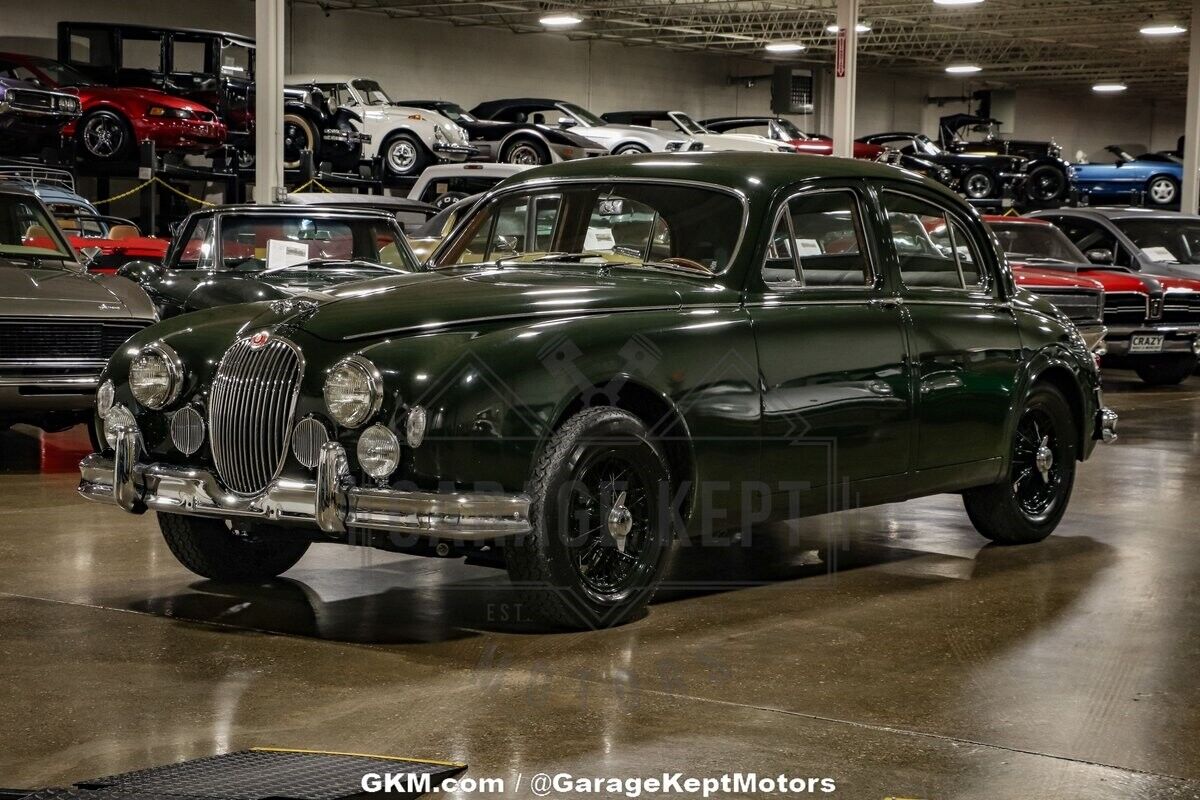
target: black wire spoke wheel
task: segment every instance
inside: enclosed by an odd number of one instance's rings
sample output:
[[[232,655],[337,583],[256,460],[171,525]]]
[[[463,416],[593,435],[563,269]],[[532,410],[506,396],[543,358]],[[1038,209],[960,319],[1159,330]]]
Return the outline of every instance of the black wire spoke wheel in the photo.
[[[654,565],[654,541],[650,533],[652,514],[645,476],[617,450],[598,452],[577,467],[576,478],[571,482],[569,498],[565,507],[567,516],[565,530],[572,555],[572,562],[584,587],[598,595],[614,595],[623,593],[641,582]]]
[[[1010,463],[1007,471],[998,482],[969,489],[963,492],[963,501],[972,523],[981,534],[999,544],[1014,545],[1042,541],[1056,528],[1067,508],[1073,487],[1081,423],[1063,393],[1055,385],[1040,383],[1032,388],[1022,407],[1014,426]]]
[[[1042,519],[1052,511],[1061,494],[1063,449],[1052,419],[1042,408],[1026,409],[1018,425],[1011,470],[1013,492],[1021,511],[1032,519]]]

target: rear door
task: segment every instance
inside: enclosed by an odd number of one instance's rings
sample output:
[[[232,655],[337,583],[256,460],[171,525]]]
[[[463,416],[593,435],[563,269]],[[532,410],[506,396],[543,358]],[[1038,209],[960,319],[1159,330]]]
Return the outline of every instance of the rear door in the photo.
[[[901,310],[884,277],[869,198],[864,183],[841,183],[809,186],[786,197],[776,208],[772,234],[760,268],[749,275],[746,303],[754,326],[762,390],[761,476],[781,504],[795,501],[797,489],[821,505],[804,509],[810,513],[837,509],[843,485],[904,474],[909,470],[912,400]]]
[[[898,274],[915,374],[917,434],[914,463],[916,471],[984,461],[1000,456],[1005,450],[1004,423],[1012,407],[1021,349],[1015,318],[1001,288],[995,253],[980,224],[963,210],[923,187],[880,185],[879,197],[889,231],[889,255]]]

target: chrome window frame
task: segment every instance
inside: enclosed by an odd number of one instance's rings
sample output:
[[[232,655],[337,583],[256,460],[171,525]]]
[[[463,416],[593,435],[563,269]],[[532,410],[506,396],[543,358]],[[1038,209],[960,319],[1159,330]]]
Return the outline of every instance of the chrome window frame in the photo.
[[[981,249],[976,245],[975,252],[981,278],[987,279],[974,287],[966,287],[956,248],[955,251],[955,262],[961,285],[960,287],[929,287],[911,286],[904,282],[904,272],[897,259],[896,268],[899,289],[903,291],[950,293],[960,297],[981,297],[986,295],[991,299],[997,299],[997,288],[1000,282],[999,275],[993,275],[986,265]],[[885,195],[890,193],[925,203],[941,210],[947,223],[948,232],[953,230],[949,223],[953,220],[957,220],[961,226],[969,228],[967,221],[961,214],[943,204],[923,195],[908,192],[895,188],[888,184],[879,184],[877,188],[880,212],[886,223],[889,213],[886,204]],[[890,222],[886,226],[886,231],[891,241],[893,253],[898,256]],[[954,248],[954,238],[951,234],[951,243]]]
[[[791,257],[800,280],[800,286],[778,286],[768,282],[762,277],[766,259],[765,251],[758,273],[765,287],[772,292],[835,291],[845,291],[874,290],[880,287],[883,274],[877,267],[878,254],[872,241],[867,235],[863,196],[850,185],[837,186],[816,186],[798,190],[786,196],[777,209],[776,218],[771,228],[768,241],[772,239],[777,229],[779,216],[787,215],[789,232],[794,242],[794,226],[788,209],[792,201],[801,198],[836,192],[849,194],[854,201],[857,212],[855,227],[860,240],[860,252],[864,254],[867,271],[864,275],[864,283],[851,286],[808,286],[803,273],[803,264],[793,243]]]

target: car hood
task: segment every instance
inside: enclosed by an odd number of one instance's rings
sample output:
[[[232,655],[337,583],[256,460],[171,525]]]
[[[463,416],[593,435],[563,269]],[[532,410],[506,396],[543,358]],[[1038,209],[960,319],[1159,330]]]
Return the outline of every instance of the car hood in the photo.
[[[1010,262],[1015,267],[1030,272],[1068,277],[1075,277],[1097,282],[1109,292],[1147,291],[1145,281],[1130,270],[1119,267],[1106,267],[1088,263],[1059,263],[1025,262],[1010,256]]]
[[[122,299],[101,280],[94,276],[58,267],[33,267],[0,259],[0,316],[84,316],[92,318],[110,318],[127,319],[133,316]]]
[[[310,334],[328,340],[368,339],[385,335],[428,332],[469,324],[511,319],[537,319],[652,308],[679,308],[686,293],[711,284],[709,279],[651,271],[633,275],[629,269],[603,273],[594,267],[556,266],[410,273],[351,284],[326,293],[327,300],[303,324]]]
[[[132,97],[140,98],[146,102],[166,108],[181,109],[199,112],[212,112],[208,107],[200,103],[189,100],[154,89],[146,88],[86,86],[79,89],[80,98],[86,102],[105,101],[120,103]]]
[[[1098,289],[1102,286],[1098,281],[1066,272],[1056,272],[1049,270],[1028,267],[1018,264],[1013,264],[1013,275],[1018,285],[1031,290],[1057,288],[1075,288]]]
[[[583,136],[587,137],[590,133],[603,133],[612,137],[627,136],[636,136],[645,139],[656,139],[664,143],[677,140],[687,140],[691,138],[680,132],[667,132],[648,126],[613,124],[605,124],[593,127],[579,126]]]

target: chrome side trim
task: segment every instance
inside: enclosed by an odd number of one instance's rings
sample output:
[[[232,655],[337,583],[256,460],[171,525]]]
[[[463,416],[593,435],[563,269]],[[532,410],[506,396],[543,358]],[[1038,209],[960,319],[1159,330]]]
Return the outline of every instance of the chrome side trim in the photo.
[[[41,389],[65,388],[90,389],[96,388],[99,383],[99,376],[49,376],[27,375],[25,376],[0,376],[0,387],[14,386]]]
[[[136,433],[123,432],[115,459],[94,453],[81,460],[79,494],[89,500],[115,505],[135,514],[153,511],[215,518],[246,518],[315,528],[330,533],[340,533],[353,527],[458,541],[487,541],[530,533],[530,498],[527,494],[444,493],[356,487],[349,472],[344,449],[336,442],[325,443],[317,482],[277,478],[260,494],[250,497],[224,491],[211,471],[158,463],[139,463],[128,451],[141,443]]]

